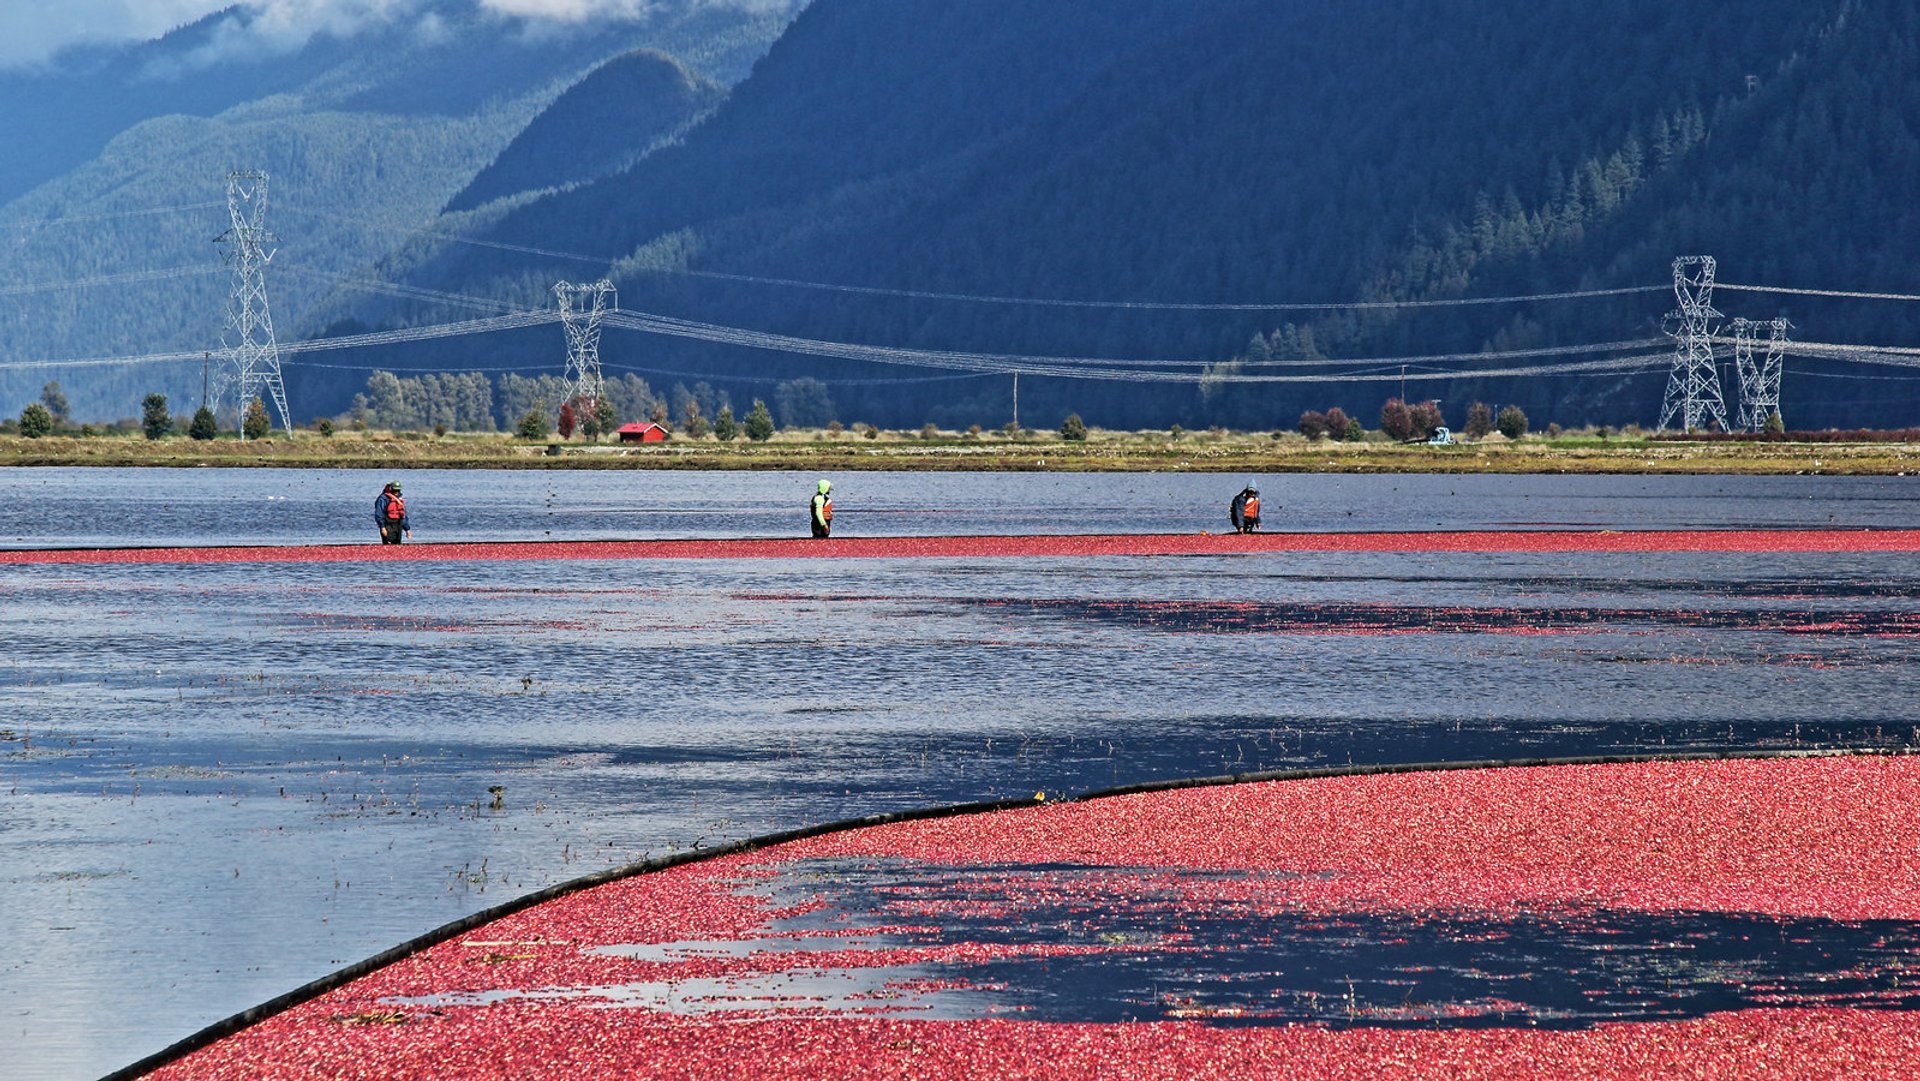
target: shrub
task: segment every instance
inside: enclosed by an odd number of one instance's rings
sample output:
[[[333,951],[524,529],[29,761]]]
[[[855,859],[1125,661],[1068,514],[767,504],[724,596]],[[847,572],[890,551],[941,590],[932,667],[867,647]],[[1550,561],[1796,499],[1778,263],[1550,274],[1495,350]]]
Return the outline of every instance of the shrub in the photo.
[[[546,440],[551,431],[548,420],[543,407],[537,406],[523,415],[516,428],[516,433],[519,437],[532,441]]]
[[[147,440],[158,440],[168,433],[172,426],[173,421],[168,409],[168,400],[166,395],[158,393],[150,393],[142,401],[142,430]]]
[[[1179,441],[1185,435],[1185,431],[1179,424],[1175,424],[1169,427],[1169,435],[1172,440]]]
[[[869,440],[877,440],[880,431],[874,426],[869,424],[863,426],[863,437]]]
[[[243,418],[242,431],[245,438],[255,440],[265,438],[271,430],[270,420],[262,399],[256,397],[248,405]]]
[[[1088,434],[1087,428],[1081,417],[1076,413],[1070,413],[1063,421],[1060,427],[1060,435],[1063,440],[1073,442],[1085,442]]]
[[[52,412],[41,403],[34,403],[27,406],[20,415],[19,425],[21,434],[27,438],[42,438],[52,431],[54,418]]]
[[[774,433],[775,428],[773,420],[764,401],[755,399],[751,410],[744,424],[745,432],[751,441],[764,442],[770,439]]]
[[[1496,428],[1509,439],[1517,440],[1526,434],[1528,427],[1527,417],[1519,407],[1509,404],[1501,409],[1496,419]]]
[[[1774,411],[1767,416],[1764,422],[1763,430],[1765,434],[1776,435],[1784,435],[1785,431],[1783,419],[1778,411]]]
[[[1492,410],[1485,402],[1475,401],[1470,405],[1464,429],[1465,437],[1474,440],[1483,439],[1493,431],[1494,423]]]
[[[975,423],[970,425],[966,433],[968,437],[978,439],[981,435],[983,430],[981,424]]]
[[[321,418],[316,420],[314,426],[320,435],[325,438],[331,438],[335,432],[335,427],[332,421],[326,418]]]
[[[919,437],[925,441],[929,441],[937,439],[940,433],[936,425],[931,422],[927,422],[922,428],[919,433]]]
[[[1382,406],[1380,417],[1381,430],[1390,437],[1396,440],[1406,440],[1414,438],[1415,424],[1411,411],[1399,398],[1389,398]]]
[[[444,438],[448,432],[447,426],[443,423],[436,423],[433,429],[434,435],[438,438]]]
[[[1343,440],[1348,438],[1348,431],[1352,424],[1351,420],[1343,410],[1336,406],[1326,412],[1327,433],[1335,440]]]
[[[1365,440],[1365,430],[1357,419],[1349,419],[1346,429],[1345,441],[1357,442]]]
[[[719,410],[713,423],[713,431],[718,440],[725,442],[732,442],[738,436],[738,427],[730,405],[722,405]]]
[[[1550,422],[1545,431],[1548,438],[1558,438],[1563,432],[1562,426],[1556,422]]]
[[[684,428],[688,436],[696,439],[704,437],[709,432],[709,426],[707,420],[695,410],[691,410],[686,417]]]
[[[190,438],[197,441],[212,441],[218,433],[218,424],[214,413],[210,408],[203,406],[196,411],[188,428]]]
[[[1311,441],[1316,441],[1328,434],[1329,430],[1329,419],[1326,414],[1310,410],[1302,413],[1298,422],[1298,431]]]
[[[835,418],[825,427],[828,434],[836,438],[842,434],[845,430],[843,424]]]
[[[1610,438],[1612,434],[1611,428],[1605,425],[1600,425],[1596,431],[1596,436],[1602,440],[1606,440]]]

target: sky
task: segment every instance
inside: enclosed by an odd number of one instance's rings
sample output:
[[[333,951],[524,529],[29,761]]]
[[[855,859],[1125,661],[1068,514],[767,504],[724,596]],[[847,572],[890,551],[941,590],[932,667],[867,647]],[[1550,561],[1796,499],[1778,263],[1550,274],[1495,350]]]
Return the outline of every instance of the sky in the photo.
[[[240,4],[258,11],[248,30],[284,48],[295,48],[317,32],[344,33],[373,22],[405,20],[421,0],[0,0],[0,70],[42,67],[61,49],[72,45],[150,40],[209,13]],[[586,18],[637,14],[656,0],[475,0],[481,6],[505,15],[574,21]]]

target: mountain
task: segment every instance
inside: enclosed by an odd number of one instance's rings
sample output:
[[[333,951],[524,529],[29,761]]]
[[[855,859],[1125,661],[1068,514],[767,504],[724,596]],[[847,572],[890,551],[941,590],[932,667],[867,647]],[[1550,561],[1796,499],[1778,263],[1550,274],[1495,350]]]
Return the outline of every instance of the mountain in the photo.
[[[1314,356],[1387,357],[1656,338],[1672,294],[1397,312],[1289,313],[981,303],[793,288],[741,277],[1058,301],[1218,303],[1437,300],[1663,284],[1675,255],[1719,254],[1727,280],[1915,291],[1920,277],[1906,258],[1920,229],[1910,202],[1920,127],[1920,17],[1903,5],[1760,0],[1703,34],[1701,12],[1651,0],[1497,4],[1191,2],[815,0],[724,105],[679,141],[618,174],[516,206],[469,235],[497,246],[449,245],[390,268],[418,284],[534,305],[550,280],[612,274],[624,307],[760,330],[889,346],[1071,356],[1259,361]],[[607,363],[764,396],[773,381],[807,373],[835,382],[842,416],[895,423],[1005,419],[1006,381],[926,382],[926,373],[612,333],[602,346]],[[1398,383],[1218,384],[1204,388],[1032,379],[1022,401],[1048,422],[1071,407],[1097,423],[1287,425],[1301,410],[1337,404],[1369,420]],[[1407,393],[1441,398],[1457,417],[1472,398],[1522,405],[1540,423],[1652,421],[1665,373],[1651,374],[1416,382]],[[1722,293],[1729,314],[1790,315],[1817,340],[1914,341],[1910,310]],[[1828,381],[1796,423],[1906,423],[1912,404]],[[411,303],[370,321],[438,318]]]
[[[389,254],[475,182],[561,187],[615,168],[684,125],[742,78],[790,19],[797,0],[670,0],[646,5],[642,17],[570,24],[500,17],[473,0],[418,0],[379,6],[389,17],[294,44],[268,36],[261,10],[235,7],[138,46],[71,53],[52,71],[0,78],[0,253],[0,411],[15,412],[50,378],[61,378],[79,416],[101,419],[137,413],[139,397],[154,389],[197,402],[200,366],[20,368],[41,360],[217,349],[228,282],[211,239],[227,228],[224,176],[237,168],[269,173],[269,225],[281,239],[268,291],[282,336],[295,332],[306,309],[345,288],[340,279]],[[560,157],[555,141],[579,134],[564,119],[569,105],[596,90],[618,97],[618,130],[599,125],[605,144]],[[551,176],[524,157],[556,152]],[[527,131],[553,105],[555,118]]]
[[[449,185],[430,232],[394,231],[353,247],[367,274],[407,286],[402,296],[343,289],[314,297],[286,327],[291,335],[411,326],[470,317],[478,304],[550,307],[553,282],[612,279],[623,308],[733,328],[734,345],[608,330],[601,349],[609,371],[713,386],[744,402],[801,375],[825,379],[840,417],[895,425],[1006,420],[1011,380],[749,349],[763,331],[884,347],[1110,359],[1109,369],[1169,358],[1212,364],[1203,384],[1028,377],[1020,383],[1023,420],[1050,425],[1071,409],[1097,424],[1287,426],[1304,409],[1337,405],[1369,422],[1399,385],[1398,359],[1359,378],[1239,384],[1234,375],[1311,372],[1290,363],[1324,357],[1394,358],[1658,339],[1674,256],[1715,254],[1727,282],[1920,293],[1913,184],[1920,158],[1920,10],[1848,0],[1758,0],[1703,9],[1648,0],[1346,4],[1333,0],[813,0],[721,103],[692,106],[668,135],[618,120],[619,95],[582,88],[488,170],[490,186]],[[1473,364],[1410,362],[1408,396],[1438,398],[1457,421],[1471,400],[1520,404],[1536,423],[1653,421],[1666,378],[1655,362],[1646,373],[1421,379]],[[312,412],[343,409],[371,366],[424,371],[485,367],[557,372],[561,334],[547,328],[336,354],[291,376]],[[1806,340],[1912,344],[1920,337],[1911,304],[1721,291],[1729,315],[1791,317]],[[1795,359],[1788,374],[1788,421],[1796,425],[1909,424],[1914,404],[1851,372]],[[1626,288],[1651,291],[1527,303],[1327,310],[1195,306],[1421,302]],[[565,143],[579,165],[527,172],[550,142]]]
[[[542,190],[578,185],[618,173],[676,135],[726,97],[724,88],[667,54],[649,48],[611,59],[561,94],[447,205],[447,211],[470,210],[494,200]]]

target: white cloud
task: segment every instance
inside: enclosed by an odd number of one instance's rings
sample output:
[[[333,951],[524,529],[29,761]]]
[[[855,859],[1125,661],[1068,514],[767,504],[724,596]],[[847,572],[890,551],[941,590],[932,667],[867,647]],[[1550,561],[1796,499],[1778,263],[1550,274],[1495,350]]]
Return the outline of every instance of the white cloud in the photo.
[[[231,4],[234,0],[0,0],[0,69],[31,67],[44,63],[62,48],[82,44],[148,40]]]
[[[398,26],[424,4],[422,0],[0,0],[0,70],[42,64],[68,45],[149,40],[210,13],[234,6],[245,9],[221,21],[208,45],[188,65],[212,64],[229,56],[294,51],[318,34],[346,37],[371,27]],[[500,16],[538,22],[576,23],[590,19],[634,19],[650,14],[667,0],[469,0],[481,9]],[[747,8],[780,6],[787,0],[703,0],[707,3]],[[438,16],[428,13],[412,28],[429,38],[444,32]]]

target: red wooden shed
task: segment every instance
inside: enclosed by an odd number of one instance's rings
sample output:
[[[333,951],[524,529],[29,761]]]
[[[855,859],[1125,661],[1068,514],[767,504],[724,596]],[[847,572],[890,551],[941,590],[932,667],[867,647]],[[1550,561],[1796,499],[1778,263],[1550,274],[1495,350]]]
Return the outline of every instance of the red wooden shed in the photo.
[[[631,442],[651,443],[667,441],[668,431],[659,424],[651,422],[635,422],[624,425],[617,429],[619,441],[624,443]]]

